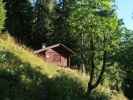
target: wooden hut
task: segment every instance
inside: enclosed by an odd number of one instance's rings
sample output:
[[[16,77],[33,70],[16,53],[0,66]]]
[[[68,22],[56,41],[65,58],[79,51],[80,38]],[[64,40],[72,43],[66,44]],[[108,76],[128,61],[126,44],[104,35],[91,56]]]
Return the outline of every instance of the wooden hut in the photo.
[[[57,44],[50,46],[47,47],[43,46],[43,48],[36,51],[35,52],[35,53],[43,58],[46,62],[53,63],[59,66],[68,67],[72,66],[71,65],[71,55],[75,53],[71,50],[71,49],[64,45],[60,43],[58,44]]]

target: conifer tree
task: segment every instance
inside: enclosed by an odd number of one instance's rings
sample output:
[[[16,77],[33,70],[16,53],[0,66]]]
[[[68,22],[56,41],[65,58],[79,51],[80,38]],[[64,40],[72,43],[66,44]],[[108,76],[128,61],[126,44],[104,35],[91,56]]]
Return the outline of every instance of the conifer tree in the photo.
[[[55,12],[54,14],[54,12],[55,8],[54,10],[55,6],[55,0],[36,0],[35,2],[34,0],[34,5],[33,14],[34,18],[33,19],[33,23],[32,38],[33,36],[32,40],[34,40],[34,43],[32,43],[35,49],[38,48],[40,48],[41,44],[45,42],[47,45],[49,41],[48,38],[53,32],[54,30],[54,23],[53,25],[54,17]]]
[[[33,20],[32,15],[32,5],[29,0],[4,0],[7,12],[6,26],[6,30],[13,36],[17,38],[18,40],[23,42],[26,41],[32,31],[32,18]]]

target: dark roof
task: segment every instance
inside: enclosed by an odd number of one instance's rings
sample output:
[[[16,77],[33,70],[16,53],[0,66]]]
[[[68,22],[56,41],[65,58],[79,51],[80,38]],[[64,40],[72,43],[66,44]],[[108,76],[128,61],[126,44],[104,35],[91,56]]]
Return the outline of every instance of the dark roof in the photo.
[[[49,46],[45,48],[40,49],[35,51],[34,53],[39,53],[45,51],[49,49],[57,48],[58,47],[62,47],[68,52],[72,54],[74,54],[74,51],[72,50],[68,47],[60,43],[58,44],[54,44],[56,45]]]

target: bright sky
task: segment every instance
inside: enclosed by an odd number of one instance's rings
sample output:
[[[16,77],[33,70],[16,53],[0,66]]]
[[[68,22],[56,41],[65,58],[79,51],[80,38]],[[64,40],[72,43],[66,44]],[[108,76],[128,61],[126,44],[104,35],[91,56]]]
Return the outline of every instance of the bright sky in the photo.
[[[133,31],[133,0],[116,0],[116,3],[118,7],[118,14],[120,18],[122,18],[125,24],[128,29],[132,29]]]

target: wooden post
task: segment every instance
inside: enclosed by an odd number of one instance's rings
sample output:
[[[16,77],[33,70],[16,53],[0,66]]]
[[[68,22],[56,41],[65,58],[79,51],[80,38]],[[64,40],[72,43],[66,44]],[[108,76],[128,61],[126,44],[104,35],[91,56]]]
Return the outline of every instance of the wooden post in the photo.
[[[68,58],[68,67],[71,67],[70,55]]]

